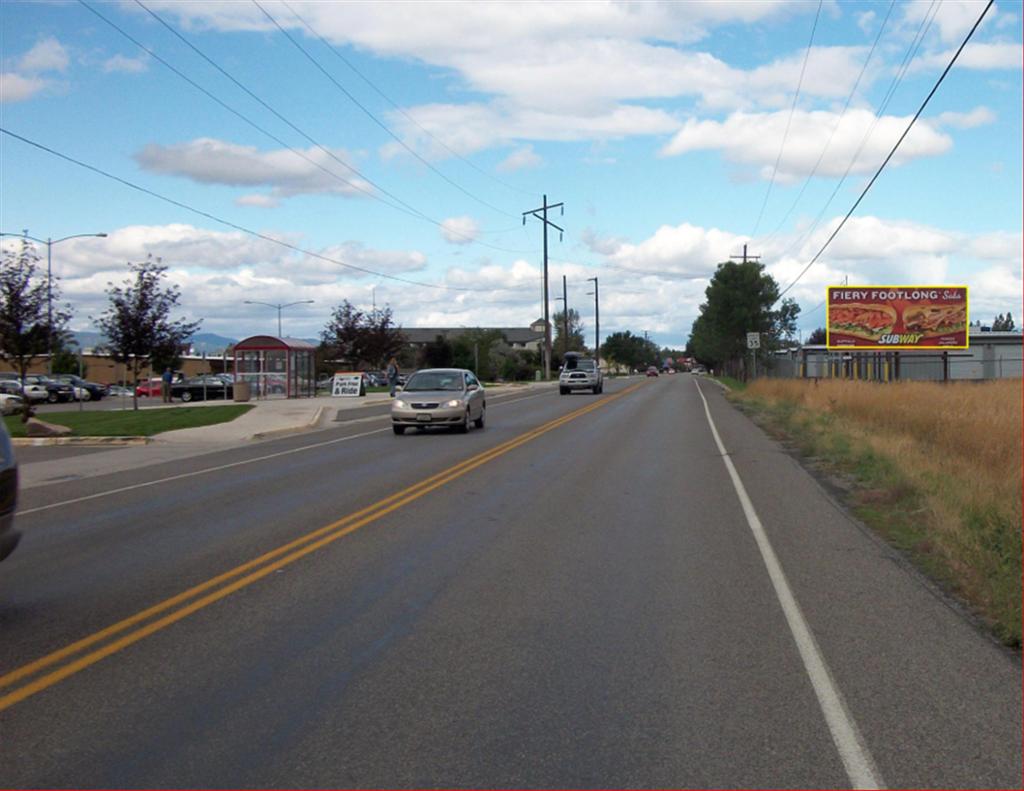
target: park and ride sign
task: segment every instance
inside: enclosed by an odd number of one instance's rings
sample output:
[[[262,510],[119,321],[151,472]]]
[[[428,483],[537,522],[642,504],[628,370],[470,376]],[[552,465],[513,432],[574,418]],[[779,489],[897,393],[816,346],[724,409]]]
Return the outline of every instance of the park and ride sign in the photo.
[[[968,288],[964,286],[830,286],[827,290],[827,347],[836,350],[944,350],[968,348]]]

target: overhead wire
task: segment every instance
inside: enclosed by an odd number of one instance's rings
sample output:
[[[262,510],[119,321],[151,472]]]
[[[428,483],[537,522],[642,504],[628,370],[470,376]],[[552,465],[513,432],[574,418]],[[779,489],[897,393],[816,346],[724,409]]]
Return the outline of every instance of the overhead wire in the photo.
[[[304,47],[265,9],[258,0],[250,0],[293,46],[345,96],[381,129],[393,139],[418,161],[447,183],[473,200],[494,211],[509,217],[518,219],[518,215],[513,214],[479,197],[452,179],[416,151],[349,91]],[[316,36],[326,43],[314,30]],[[309,25],[299,18],[310,30]]]
[[[824,244],[793,281],[782,290],[776,299],[777,303],[803,276],[820,257],[836,237],[868,192],[893,156],[948,74],[995,1],[989,0],[985,7],[963,41],[905,129],[860,195],[829,237]]]
[[[779,167],[802,86],[808,60],[812,48],[823,0],[819,0],[817,9],[808,45],[802,65],[798,82],[777,157],[767,189],[753,231],[750,235],[752,237],[756,235],[758,229],[774,185],[776,175]]]
[[[366,182],[404,208],[406,213],[436,226],[448,233],[479,245],[504,252],[521,253],[534,252],[530,250],[516,250],[484,242],[462,233],[429,216],[379,184],[349,163],[342,159],[273,107],[210,57],[186,37],[140,0],[134,0],[137,5],[153,17],[156,21],[207,63],[282,122],[337,163]],[[79,2],[113,27],[137,44],[129,35],[114,23],[101,15],[84,0]],[[196,85],[193,80],[189,80],[189,84]],[[167,63],[162,58],[161,63]],[[181,75],[175,68],[175,73]],[[211,95],[204,90],[204,94]]]
[[[58,158],[157,199],[253,237],[310,257],[356,271],[382,278],[411,285],[439,290],[469,293],[492,293],[496,291],[517,291],[525,287],[479,289],[418,281],[352,264],[292,244],[283,240],[230,221],[132,182],[93,165],[82,161],[0,126],[1,133]]]

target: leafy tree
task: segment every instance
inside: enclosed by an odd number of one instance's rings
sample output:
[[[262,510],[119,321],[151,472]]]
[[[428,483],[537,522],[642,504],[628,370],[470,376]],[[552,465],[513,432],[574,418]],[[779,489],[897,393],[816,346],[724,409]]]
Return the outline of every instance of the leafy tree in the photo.
[[[53,279],[40,272],[38,265],[39,257],[28,240],[22,240],[20,250],[4,250],[0,259],[0,358],[9,363],[23,380],[35,360],[49,353],[54,340],[62,337],[70,317],[68,306],[53,304],[60,299],[60,293]],[[25,398],[21,419],[26,422],[32,413],[30,402]]]
[[[474,328],[466,331],[457,336],[452,343],[453,349],[453,366],[465,368],[473,371],[480,380],[490,381],[495,378],[498,361],[496,354],[497,349],[506,343],[504,335],[499,329]]]
[[[55,347],[51,367],[54,374],[70,374],[79,375],[80,367],[80,355],[71,344],[78,345],[73,341],[69,342],[62,334],[59,338]],[[88,366],[82,361],[80,374],[84,379],[87,375]]]
[[[386,307],[368,312],[361,311],[345,299],[333,312],[330,320],[321,333],[321,338],[325,346],[333,350],[334,356],[347,360],[358,367],[382,368],[392,356],[397,355],[405,346],[406,338],[394,321],[391,307]]]
[[[580,318],[579,312],[571,307],[568,312],[569,327],[568,334],[568,345],[565,340],[565,310],[554,313],[553,322],[555,333],[553,344],[553,354],[563,354],[568,351],[585,352],[586,348],[584,337],[585,326]]]
[[[807,340],[807,345],[823,345],[827,343],[827,335],[826,331],[822,326],[812,331]]]
[[[992,326],[992,331],[1011,331],[1015,329],[1015,324],[1011,313],[1008,312],[1005,317],[1000,313],[994,320]]]
[[[778,283],[764,271],[765,267],[757,262],[730,262],[720,263],[705,292],[707,300],[701,307],[701,314],[693,323],[690,342],[695,355],[702,363],[719,367],[726,363],[742,360],[747,356],[746,337],[747,332],[758,332],[761,336],[760,356],[765,356],[782,347],[793,335],[799,310],[797,303],[790,299],[784,300],[778,310],[772,310],[779,297]]]
[[[423,367],[440,368],[453,366],[454,352],[452,344],[442,335],[438,334],[434,340],[426,345],[422,350],[420,356],[420,365]]]
[[[601,347],[601,357],[632,369],[637,369],[653,364],[657,364],[660,351],[656,344],[627,330],[614,333],[607,337]]]
[[[107,339],[104,347],[115,361],[126,365],[136,388],[142,370],[160,363],[166,366],[177,356],[200,326],[200,321],[171,320],[170,314],[178,305],[181,290],[174,285],[164,287],[162,283],[168,268],[162,265],[161,259],[148,256],[145,262],[128,264],[130,275],[120,287],[109,284],[107,291],[110,305],[96,323]],[[133,408],[138,409],[137,395],[133,395]]]

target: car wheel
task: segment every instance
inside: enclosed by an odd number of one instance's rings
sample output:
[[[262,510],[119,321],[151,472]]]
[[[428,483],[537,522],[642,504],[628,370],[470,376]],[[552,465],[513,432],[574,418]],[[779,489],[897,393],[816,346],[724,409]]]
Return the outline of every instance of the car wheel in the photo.
[[[486,409],[485,405],[483,405],[479,416],[474,422],[475,427],[479,429],[483,429],[485,425],[485,417]]]
[[[463,434],[468,433],[470,420],[470,412],[468,408],[467,409],[462,422],[458,424],[456,428],[457,432]]]
[[[405,426],[398,425],[393,423],[393,431],[395,435],[403,435],[405,431]]]
[[[91,393],[87,390],[83,390],[81,398],[82,402],[87,402],[91,400]]]
[[[568,388],[562,387],[559,388],[560,395],[567,395],[569,392]]]
[[[186,390],[181,393],[181,400],[186,403],[191,401],[193,396],[190,391]]]
[[[47,402],[52,404],[58,402],[59,398],[58,393],[50,391],[47,395],[47,399],[46,397]]]

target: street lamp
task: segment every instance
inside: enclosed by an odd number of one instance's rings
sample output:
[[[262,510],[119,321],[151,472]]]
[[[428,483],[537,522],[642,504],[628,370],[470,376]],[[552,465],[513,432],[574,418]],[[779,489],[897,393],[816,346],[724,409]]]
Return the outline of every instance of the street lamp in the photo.
[[[595,283],[595,291],[593,293],[595,297],[595,323],[596,327],[595,338],[595,356],[598,368],[600,365],[600,336],[599,313],[599,297],[598,276],[586,279]]]
[[[282,309],[296,305],[303,304],[310,304],[314,303],[314,300],[304,300],[281,304],[277,303],[269,303],[249,300],[245,300],[243,304],[251,304],[267,306],[276,309],[278,314],[278,337],[282,338],[281,313]]]
[[[47,303],[48,325],[48,358],[47,369],[48,375],[52,374],[53,345],[52,318],[52,246],[71,239],[92,237],[97,238],[106,238],[108,233],[91,233],[71,235],[54,240],[50,237],[45,240],[31,236],[26,232],[19,234],[14,233],[0,232],[0,237],[7,236],[19,237],[47,245]]]

